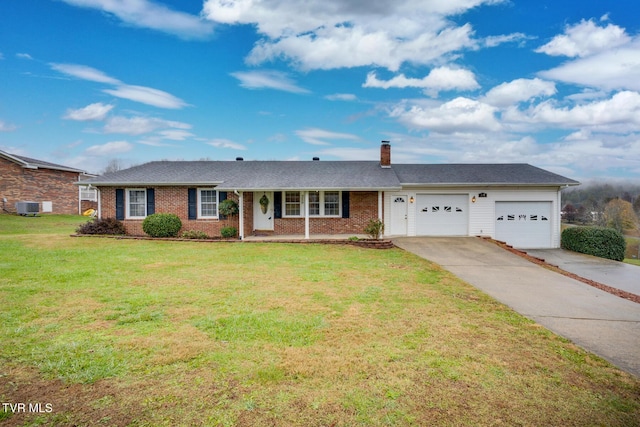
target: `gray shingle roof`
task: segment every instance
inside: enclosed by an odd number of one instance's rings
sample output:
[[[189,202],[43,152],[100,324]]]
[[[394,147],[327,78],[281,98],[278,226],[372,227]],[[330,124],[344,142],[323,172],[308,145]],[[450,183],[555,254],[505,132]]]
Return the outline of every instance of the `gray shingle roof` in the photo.
[[[15,154],[11,154],[0,150],[0,155],[13,161],[15,161],[25,167],[30,168],[34,168],[49,169],[65,171],[72,172],[85,173],[85,171],[67,166],[56,164],[57,163],[46,162],[43,160],[34,159],[30,157],[22,156]]]
[[[403,186],[446,185],[534,185],[577,185],[579,182],[528,164],[397,164],[392,166]]]
[[[390,169],[381,168],[376,161],[353,161],[349,162],[339,161],[161,161],[153,162],[105,175],[86,181],[95,185],[218,185],[220,190],[269,190],[278,189],[287,190],[324,189],[369,190],[377,189],[384,190],[400,189],[400,184],[394,172]]]
[[[353,190],[398,190],[405,186],[468,185],[578,185],[576,181],[527,164],[395,164],[390,168],[382,168],[377,161],[156,161],[97,177],[86,181],[97,186],[141,186],[162,185],[217,186],[221,190],[317,190],[330,189]]]

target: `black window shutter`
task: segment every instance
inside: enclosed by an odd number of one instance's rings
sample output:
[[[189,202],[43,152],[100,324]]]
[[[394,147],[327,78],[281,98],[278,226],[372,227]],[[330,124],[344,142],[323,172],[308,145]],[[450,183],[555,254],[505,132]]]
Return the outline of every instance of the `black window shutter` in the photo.
[[[147,206],[147,216],[155,213],[155,193],[154,188],[147,188],[146,192]]]
[[[278,219],[283,217],[282,216],[282,192],[275,192],[274,195],[274,218]]]
[[[349,218],[350,216],[350,192],[346,191],[342,191],[342,218]]]
[[[218,194],[218,203],[220,203],[227,199],[227,192],[225,191],[219,191]],[[219,219],[226,219],[226,215],[219,214]]]
[[[197,192],[196,194],[197,189],[195,188],[188,188],[188,218],[189,220],[193,220],[197,219]]]
[[[117,189],[115,190],[116,194],[116,202],[115,206],[116,210],[115,214],[117,220],[124,220],[125,218],[125,212],[124,189]]]

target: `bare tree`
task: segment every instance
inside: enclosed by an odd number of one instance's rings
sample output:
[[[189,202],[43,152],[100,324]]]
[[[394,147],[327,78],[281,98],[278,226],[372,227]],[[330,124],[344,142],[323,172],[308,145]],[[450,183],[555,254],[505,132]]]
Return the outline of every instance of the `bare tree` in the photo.
[[[110,160],[109,161],[107,165],[102,172],[102,174],[106,174],[116,172],[125,168],[122,160],[117,158],[115,158]]]

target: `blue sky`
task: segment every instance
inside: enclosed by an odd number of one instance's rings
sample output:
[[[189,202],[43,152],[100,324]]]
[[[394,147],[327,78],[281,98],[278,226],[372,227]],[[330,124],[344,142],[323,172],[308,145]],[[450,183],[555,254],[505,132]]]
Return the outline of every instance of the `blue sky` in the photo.
[[[0,12],[0,150],[99,172],[115,158],[125,167],[159,159],[269,160],[376,160],[381,140],[391,140],[393,163],[452,163],[525,162],[583,181],[607,178],[640,180],[640,3],[636,1],[512,0],[306,0],[2,0]]]

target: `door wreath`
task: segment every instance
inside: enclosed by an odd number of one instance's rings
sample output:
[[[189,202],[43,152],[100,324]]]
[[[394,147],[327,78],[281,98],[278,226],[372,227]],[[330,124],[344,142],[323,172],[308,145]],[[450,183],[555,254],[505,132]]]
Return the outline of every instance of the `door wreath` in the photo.
[[[261,198],[260,197],[259,203],[261,207],[261,210],[263,214],[266,214],[269,203],[269,200],[265,193]]]

